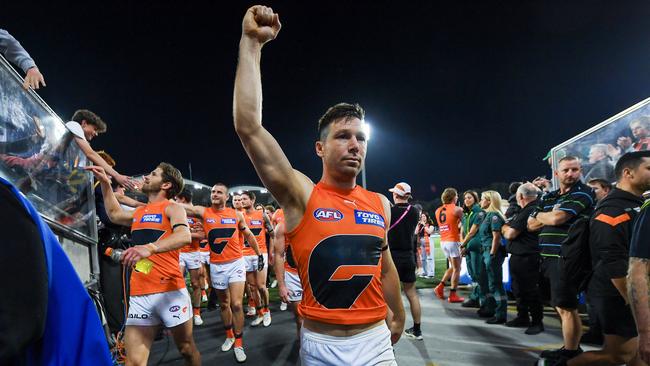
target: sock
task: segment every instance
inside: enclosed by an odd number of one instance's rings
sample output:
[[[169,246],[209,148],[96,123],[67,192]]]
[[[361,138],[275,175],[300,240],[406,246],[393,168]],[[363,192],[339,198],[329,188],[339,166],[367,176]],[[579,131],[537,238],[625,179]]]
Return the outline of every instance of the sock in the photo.
[[[422,329],[420,329],[421,324],[419,323],[414,323],[413,328],[414,331],[418,332]]]
[[[200,307],[195,307],[197,308],[193,308],[193,315],[196,316],[200,316]]]
[[[269,308],[268,305],[265,305],[263,308],[262,312],[264,313],[268,313],[269,312]]]
[[[258,316],[263,316],[263,311],[261,306],[257,306],[256,309],[256,313],[257,311]]]
[[[237,347],[243,347],[243,334],[244,333],[234,334],[235,342],[234,346]]]
[[[235,338],[234,331],[233,333],[232,325],[230,326],[224,326],[226,335],[226,338]]]
[[[202,297],[207,296],[206,291],[204,288],[201,292],[201,295]]]
[[[255,307],[255,304],[252,298],[249,298],[248,302],[248,306],[251,307]]]

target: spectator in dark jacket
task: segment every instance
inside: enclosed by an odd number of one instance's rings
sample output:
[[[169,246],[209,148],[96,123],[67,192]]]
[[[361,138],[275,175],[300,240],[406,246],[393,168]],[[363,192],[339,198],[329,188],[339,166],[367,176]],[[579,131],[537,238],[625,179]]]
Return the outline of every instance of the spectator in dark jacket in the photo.
[[[604,334],[605,342],[603,350],[586,352],[564,363],[560,362],[555,365],[617,365],[621,364],[636,365],[638,341],[637,328],[629,304],[626,279],[633,223],[643,201],[642,193],[650,189],[650,151],[626,153],[618,161],[615,169],[617,185],[597,206],[590,220],[589,235],[593,273],[587,290]]]
[[[522,184],[522,182],[512,182],[509,186],[509,191],[510,195],[508,199],[509,205],[505,213],[506,220],[511,218],[521,210],[521,208],[517,202],[516,193],[518,189]]]

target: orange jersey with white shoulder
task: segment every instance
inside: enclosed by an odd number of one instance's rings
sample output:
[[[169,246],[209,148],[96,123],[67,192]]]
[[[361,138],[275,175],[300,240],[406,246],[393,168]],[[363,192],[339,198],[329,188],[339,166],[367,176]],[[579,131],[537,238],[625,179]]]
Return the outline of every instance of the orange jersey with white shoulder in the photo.
[[[461,217],[455,213],[457,206],[454,204],[445,204],[436,210],[435,216],[439,226],[440,237],[440,241],[451,242],[460,242],[460,225]]]
[[[200,240],[198,239],[192,239],[191,243],[180,248],[180,252],[184,253],[193,252],[199,251],[199,246]],[[190,229],[198,227],[201,223],[197,218],[191,217],[188,216],[187,220],[188,226]]]
[[[284,237],[284,252],[285,254],[284,269],[295,274],[299,274],[297,268],[288,237],[285,230]],[[272,222],[276,228],[279,223],[284,224],[284,214],[282,209],[277,209],[273,215]]]
[[[242,212],[246,220],[246,224],[249,228],[255,237],[261,254],[267,253],[266,236],[266,229],[264,223],[263,215],[262,211],[256,210],[249,214],[245,212]],[[249,244],[245,238],[244,240],[243,245],[243,256],[255,256],[256,254],[252,247]]]
[[[242,257],[242,243],[243,239],[239,229],[239,224],[235,209],[228,207],[216,210],[211,207],[205,209],[203,217],[203,224],[206,234],[210,251],[210,263],[224,263],[233,261]]]
[[[299,313],[306,318],[325,323],[336,324],[364,324],[376,322],[386,317],[387,307],[383,294],[381,280],[381,249],[385,242],[386,224],[384,209],[379,194],[368,191],[359,186],[349,190],[338,189],[319,182],[313,189],[304,214],[298,226],[287,234],[303,288],[303,298],[299,306]]]
[[[147,258],[154,264],[149,274],[133,271],[130,278],[130,295],[134,296],[151,294],[177,290],[185,287],[185,282],[179,268],[179,250],[173,250],[162,253],[154,254]],[[132,240],[134,245],[145,245],[165,238],[173,233],[169,219],[165,213],[165,209],[172,202],[165,200],[157,203],[152,203],[136,208],[133,215],[133,221],[131,227]]]

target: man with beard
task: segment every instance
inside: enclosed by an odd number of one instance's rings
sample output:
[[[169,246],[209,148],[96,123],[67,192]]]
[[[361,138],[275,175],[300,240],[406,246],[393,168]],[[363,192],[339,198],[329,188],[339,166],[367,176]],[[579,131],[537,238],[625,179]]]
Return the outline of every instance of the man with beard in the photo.
[[[101,167],[89,167],[100,182],[106,210],[111,221],[115,224],[131,227],[133,247],[124,251],[120,259],[126,268],[136,267],[130,276],[130,295],[125,334],[125,345],[127,356],[126,365],[147,365],[151,345],[161,325],[170,329],[178,349],[185,360],[186,365],[201,365],[201,357],[192,337],[191,303],[184,279],[179,268],[179,248],[191,242],[191,234],[187,224],[187,217],[182,207],[170,200],[182,190],[184,184],[180,172],[170,164],[160,163],[157,168],[144,178],[144,183],[141,189],[148,197],[148,204],[133,211],[127,211],[121,208],[111,188],[111,181]]]
[[[593,211],[595,196],[592,189],[581,182],[580,178],[582,173],[580,161],[577,157],[567,156],[559,160],[557,169],[555,173],[559,180],[560,188],[544,195],[537,209],[533,211],[528,219],[527,226],[529,232],[539,231],[539,243],[542,260],[540,271],[545,279],[550,283],[551,295],[551,305],[555,307],[561,318],[564,345],[561,349],[543,351],[539,357],[546,359],[556,360],[560,358],[571,358],[582,352],[579,343],[581,335],[581,322],[578,312],[577,288],[579,284],[569,283],[562,278],[558,264],[562,242],[568,237],[569,228],[580,217],[588,217]]]
[[[242,305],[245,282],[245,264],[242,250],[244,238],[261,259],[257,262],[263,266],[263,259],[260,253],[255,237],[247,225],[242,213],[226,206],[228,187],[222,183],[217,183],[211,189],[211,207],[183,205],[189,215],[202,218],[204,230],[207,236],[211,252],[210,257],[210,274],[213,287],[216,291],[219,299],[221,314],[226,334],[226,339],[220,349],[225,353],[234,347],[234,355],[238,363],[245,362],[247,358],[243,348],[243,333],[244,317]]]
[[[301,362],[304,366],[330,364],[341,365],[396,364],[391,342],[396,343],[403,332],[405,315],[400,293],[398,275],[390,253],[387,238],[387,225],[390,221],[390,202],[382,195],[368,191],[356,184],[356,179],[363,166],[367,147],[363,110],[359,105],[340,103],[328,109],[319,121],[315,149],[323,164],[323,174],[317,185],[306,176],[293,168],[276,140],[262,125],[262,93],[260,63],[262,45],[276,37],[280,29],[279,17],[269,7],[253,6],[244,15],[239,50],[239,59],[235,83],[233,112],[235,129],[261,180],[284,210],[287,235],[299,273],[304,292],[299,308],[304,319],[301,337]],[[388,306],[393,314],[388,316]]]

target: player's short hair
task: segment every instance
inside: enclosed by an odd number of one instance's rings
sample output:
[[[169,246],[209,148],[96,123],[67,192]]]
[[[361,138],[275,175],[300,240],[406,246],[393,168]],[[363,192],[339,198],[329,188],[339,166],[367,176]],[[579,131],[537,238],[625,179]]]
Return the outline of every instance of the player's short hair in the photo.
[[[165,162],[161,162],[158,166],[162,171],[162,179],[163,183],[171,183],[171,188],[166,191],[166,197],[171,198],[175,197],[183,190],[184,186],[184,182],[180,171],[170,164]]]
[[[246,195],[251,201],[255,201],[256,197],[254,193],[251,191],[244,191],[240,194],[242,195]]]
[[[183,198],[186,202],[191,203],[193,198],[193,194],[192,191],[187,188],[184,188],[176,197]]]
[[[75,111],[72,117],[72,121],[78,122],[80,124],[85,120],[89,124],[93,125],[97,127],[98,133],[103,133],[107,131],[107,126],[105,122],[96,114],[89,110],[83,109]]]
[[[454,197],[458,197],[458,193],[456,189],[452,188],[445,188],[441,196],[441,197],[443,204],[448,204],[452,202]]]
[[[318,138],[320,141],[324,141],[329,133],[329,129],[332,123],[342,119],[346,121],[353,118],[357,118],[363,121],[365,116],[365,112],[359,104],[339,103],[328,109],[318,122]]]
[[[622,176],[624,169],[629,169],[634,170],[638,168],[644,158],[650,157],[650,149],[645,151],[629,152],[621,156],[617,162],[615,168],[615,175],[618,181]]]

